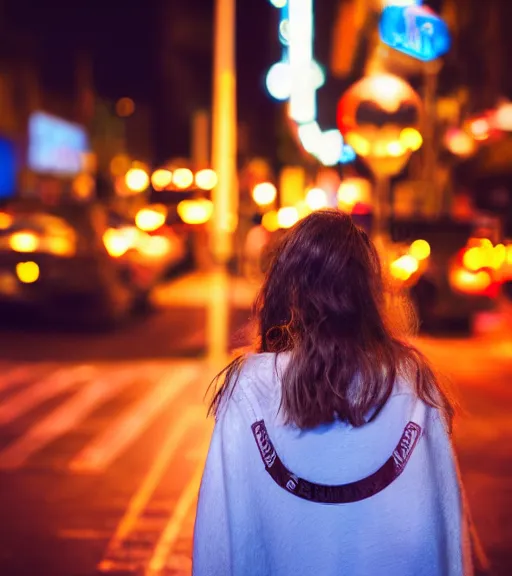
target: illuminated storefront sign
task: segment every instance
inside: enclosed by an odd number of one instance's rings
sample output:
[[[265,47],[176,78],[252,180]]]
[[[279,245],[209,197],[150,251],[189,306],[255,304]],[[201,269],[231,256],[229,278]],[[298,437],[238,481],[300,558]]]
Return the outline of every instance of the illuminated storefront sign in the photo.
[[[381,40],[386,44],[394,49],[414,58],[426,62],[434,60],[445,54],[450,49],[450,35],[446,23],[427,7],[417,5],[407,6],[390,5],[384,8],[381,18],[379,28]]]

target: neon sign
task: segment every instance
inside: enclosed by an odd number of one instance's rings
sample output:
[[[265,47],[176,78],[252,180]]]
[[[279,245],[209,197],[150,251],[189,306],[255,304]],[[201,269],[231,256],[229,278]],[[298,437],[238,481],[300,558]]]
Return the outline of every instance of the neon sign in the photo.
[[[449,50],[451,41],[449,32],[446,23],[427,7],[417,5],[407,6],[390,5],[383,9],[379,26],[380,36],[382,41],[392,48],[416,59],[426,62],[434,60],[442,56]]]
[[[316,157],[324,165],[333,166],[339,163],[348,163],[355,159],[354,151],[344,143],[340,133],[336,129],[323,132],[317,122],[317,110],[316,93],[325,84],[325,72],[314,58],[313,44],[314,40],[314,13],[313,0],[270,0],[271,4],[280,10],[280,20],[278,30],[279,41],[283,47],[282,59],[270,67],[266,79],[266,86],[270,95],[277,100],[288,101],[288,115],[298,126],[299,138],[305,150]]]

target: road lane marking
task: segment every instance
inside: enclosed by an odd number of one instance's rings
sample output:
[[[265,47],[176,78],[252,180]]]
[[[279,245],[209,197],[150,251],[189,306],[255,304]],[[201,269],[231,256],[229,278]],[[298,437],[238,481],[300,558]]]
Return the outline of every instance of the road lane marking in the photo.
[[[178,420],[170,424],[165,441],[138,489],[131,498],[125,513],[118,525],[116,530],[106,550],[104,558],[98,566],[99,572],[108,573],[116,570],[120,567],[130,566],[138,563],[137,559],[130,559],[130,551],[124,544],[130,534],[136,527],[138,522],[166,471],[172,458],[178,449],[186,434],[205,413],[201,408],[187,408]]]
[[[153,554],[146,569],[145,576],[159,576],[166,567],[170,560],[172,550],[180,534],[183,523],[197,498],[201,481],[210,436],[208,433],[208,440],[202,443],[202,457],[191,478],[185,487],[179,498],[154,550]]]
[[[125,412],[102,434],[90,443],[70,462],[69,467],[72,471],[77,472],[99,473],[105,470],[129,445],[133,443],[150,424],[157,415],[164,410],[169,403],[193,381],[198,377],[199,373],[197,365],[192,365],[175,367],[169,373],[164,375],[153,390]]]
[[[78,391],[72,397],[39,421],[17,440],[0,452],[0,470],[13,470],[21,467],[34,453],[69,431],[91,414],[95,408],[116,396],[130,385],[135,383],[136,379],[132,370],[124,370],[118,373],[108,374],[90,382]]]
[[[8,424],[34,408],[41,403],[70,389],[76,385],[89,379],[94,375],[96,371],[92,366],[86,365],[60,369],[13,396],[0,405],[0,425]]]

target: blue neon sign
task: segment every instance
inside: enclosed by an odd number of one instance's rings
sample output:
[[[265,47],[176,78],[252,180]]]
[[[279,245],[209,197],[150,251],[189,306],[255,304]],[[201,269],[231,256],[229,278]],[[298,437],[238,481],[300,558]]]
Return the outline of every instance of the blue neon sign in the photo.
[[[451,42],[448,27],[444,21],[428,8],[421,6],[389,6],[383,9],[379,27],[381,40],[389,46],[416,59],[426,62],[432,61],[442,56],[449,50]]]

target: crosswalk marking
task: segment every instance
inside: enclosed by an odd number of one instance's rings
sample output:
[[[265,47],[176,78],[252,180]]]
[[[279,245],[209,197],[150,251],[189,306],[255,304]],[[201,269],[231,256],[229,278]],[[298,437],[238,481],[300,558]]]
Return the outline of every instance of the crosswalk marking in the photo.
[[[0,392],[8,391],[19,386],[29,380],[33,381],[41,374],[46,367],[41,365],[22,364],[17,366],[0,366]]]
[[[120,416],[114,424],[82,450],[70,463],[69,468],[76,472],[102,472],[147,428],[152,420],[192,381],[198,376],[198,366],[189,365],[175,368],[163,376],[152,391]]]
[[[134,568],[133,563],[138,564],[139,560],[133,561],[130,555],[130,549],[124,545],[130,534],[134,532],[140,519],[152,496],[159,484],[173,456],[179,448],[182,441],[187,433],[199,419],[202,410],[188,408],[177,421],[170,424],[166,438],[136,493],[132,496],[125,513],[118,526],[109,544],[104,558],[98,566],[99,573],[111,573],[121,568],[129,567]]]
[[[154,550],[145,572],[145,576],[160,576],[170,560],[170,555],[177,540],[180,535],[181,529],[184,522],[197,497],[199,490],[204,467],[204,459],[207,453],[208,445],[206,441],[202,441],[202,450],[203,455],[191,478],[186,485],[178,500]]]
[[[76,367],[60,369],[27,388],[16,394],[0,405],[0,425],[4,425],[10,423],[31,410],[43,402],[57,395],[70,389],[79,383],[87,381],[96,372],[92,366],[84,365]]]
[[[96,407],[114,397],[129,385],[134,383],[133,370],[124,370],[116,374],[110,374],[92,381],[79,390],[68,400],[37,423],[16,441],[0,452],[0,470],[11,470],[21,467],[32,454],[72,429],[78,423],[82,422]]]

